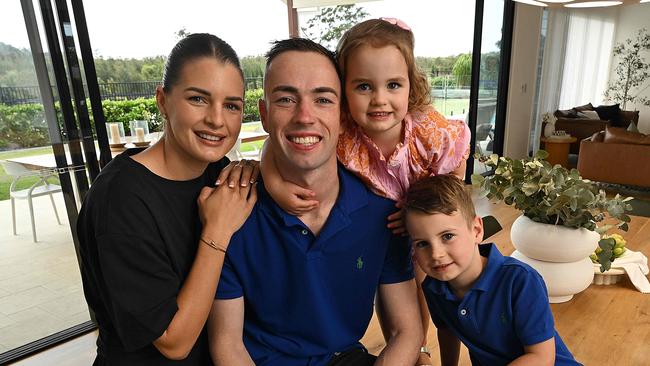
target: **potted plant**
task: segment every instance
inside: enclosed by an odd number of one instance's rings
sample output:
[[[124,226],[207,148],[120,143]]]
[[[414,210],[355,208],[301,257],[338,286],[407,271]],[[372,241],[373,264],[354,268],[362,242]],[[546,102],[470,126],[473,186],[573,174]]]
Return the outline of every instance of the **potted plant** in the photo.
[[[500,200],[522,211],[522,215],[515,220],[511,229],[511,238],[516,250],[512,255],[534,267],[544,277],[549,293],[549,301],[554,302],[568,301],[574,294],[586,289],[593,279],[593,267],[589,256],[599,244],[600,234],[614,227],[627,231],[630,218],[625,212],[632,209],[628,202],[632,198],[624,198],[618,195],[611,199],[592,182],[581,178],[577,170],[569,170],[559,165],[551,166],[545,159],[549,154],[541,149],[534,157],[518,160],[495,155],[485,156],[477,155],[477,159],[493,170],[493,176],[472,175],[472,183],[482,189],[485,196],[492,200]],[[609,259],[603,254],[601,265],[603,271],[610,267]],[[614,223],[598,226],[608,215]],[[608,248],[604,242],[603,249]]]

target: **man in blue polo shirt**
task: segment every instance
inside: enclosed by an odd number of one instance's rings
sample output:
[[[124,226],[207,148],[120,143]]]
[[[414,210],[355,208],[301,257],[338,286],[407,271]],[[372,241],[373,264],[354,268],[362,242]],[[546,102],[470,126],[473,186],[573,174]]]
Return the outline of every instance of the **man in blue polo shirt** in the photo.
[[[276,42],[268,53],[264,87],[265,97],[259,104],[261,119],[269,138],[267,149],[271,152],[278,174],[285,180],[312,190],[320,204],[308,213],[292,216],[279,207],[261,182],[258,186],[258,202],[242,229],[232,237],[209,322],[212,358],[216,365],[316,366],[327,365],[413,365],[418,356],[422,335],[408,243],[385,227],[386,218],[394,209],[394,203],[369,191],[362,182],[337,164],[335,149],[341,129],[340,116],[341,86],[332,52],[313,42],[302,38]],[[382,306],[382,315],[391,326],[387,345],[378,357],[368,354],[360,343],[372,316],[375,293]]]

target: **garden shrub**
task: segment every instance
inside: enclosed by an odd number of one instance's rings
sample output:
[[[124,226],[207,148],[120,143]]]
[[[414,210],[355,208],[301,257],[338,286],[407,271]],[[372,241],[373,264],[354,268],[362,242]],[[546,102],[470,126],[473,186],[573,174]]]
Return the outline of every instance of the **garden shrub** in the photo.
[[[0,104],[0,149],[27,147],[33,147],[47,145],[49,141],[47,125],[44,119],[44,113],[42,105],[38,104],[30,104],[11,106]]]
[[[263,89],[257,89],[247,90],[245,94],[245,101],[243,121],[245,122],[256,121],[260,119],[259,115],[258,106],[258,100],[263,98]]]
[[[42,104],[5,105],[0,103],[0,150],[44,146],[50,143],[47,124],[45,120],[44,110]],[[158,112],[155,98],[139,98],[131,100],[102,100],[102,105],[106,122],[123,122],[126,135],[130,134],[128,122],[132,120],[149,120],[149,131],[162,131],[162,120]],[[245,104],[243,114],[243,122],[259,121],[258,102],[263,96],[263,89],[254,89],[245,92]],[[61,131],[66,131],[63,127],[63,120],[60,108],[60,104],[56,102],[55,107]],[[89,111],[91,125],[94,129],[93,114]],[[86,101],[90,106],[90,100]]]

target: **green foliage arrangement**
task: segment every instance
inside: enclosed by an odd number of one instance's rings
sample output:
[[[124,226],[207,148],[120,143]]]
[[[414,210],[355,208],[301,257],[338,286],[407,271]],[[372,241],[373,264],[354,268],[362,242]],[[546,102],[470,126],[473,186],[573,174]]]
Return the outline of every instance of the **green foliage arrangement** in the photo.
[[[625,246],[627,241],[619,234],[615,234],[609,235],[603,235],[594,253],[590,255],[591,262],[601,264],[601,272],[611,269],[611,262],[623,255],[626,250]]]
[[[519,160],[503,157],[493,154],[489,156],[476,154],[476,158],[494,170],[494,174],[486,177],[476,174],[472,175],[472,184],[482,189],[483,195],[492,200],[498,200],[515,207],[531,220],[541,223],[565,226],[571,228],[583,228],[601,233],[615,227],[627,232],[630,218],[625,212],[633,209],[629,203],[632,198],[623,198],[619,194],[609,200],[603,190],[599,190],[593,182],[582,179],[576,169],[569,170],[559,165],[551,166],[545,159],[549,154],[541,149],[534,157]],[[603,221],[607,216],[614,219],[617,223],[598,227],[597,223]],[[603,258],[601,270],[609,265],[609,261]]]
[[[642,28],[638,32],[637,36],[635,40],[627,39],[623,42],[616,44],[612,51],[613,55],[618,61],[615,70],[617,79],[609,83],[604,95],[607,100],[612,100],[621,104],[621,109],[625,110],[627,102],[642,104],[640,105],[650,106],[650,99],[639,94],[650,85],[644,87],[646,81],[650,80],[650,62],[645,59],[642,54],[646,52],[650,51],[650,34],[646,28]]]

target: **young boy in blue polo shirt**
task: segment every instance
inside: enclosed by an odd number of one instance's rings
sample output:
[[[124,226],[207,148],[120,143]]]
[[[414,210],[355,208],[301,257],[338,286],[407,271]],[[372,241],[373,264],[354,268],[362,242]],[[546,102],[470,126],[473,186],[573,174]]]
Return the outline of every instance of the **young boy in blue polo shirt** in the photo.
[[[432,319],[437,328],[442,365],[458,365],[460,341],[469,349],[473,365],[578,365],[554,328],[554,322],[548,300],[546,287],[541,276],[529,266],[513,258],[503,256],[494,244],[478,245],[482,241],[483,229],[481,218],[477,216],[470,196],[465,189],[463,182],[454,176],[440,175],[423,179],[410,186],[404,205],[406,226],[413,243],[415,259],[427,275],[422,285]]]

